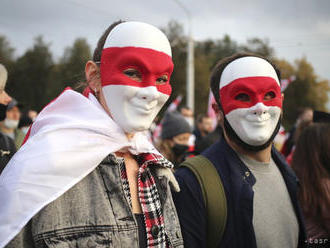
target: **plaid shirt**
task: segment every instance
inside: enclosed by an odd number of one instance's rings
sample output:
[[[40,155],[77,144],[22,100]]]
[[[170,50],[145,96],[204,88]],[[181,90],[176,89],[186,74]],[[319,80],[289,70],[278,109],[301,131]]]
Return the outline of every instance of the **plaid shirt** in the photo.
[[[150,165],[159,166],[167,168],[173,168],[173,164],[160,155],[152,154],[148,153],[144,153],[136,156],[136,160],[139,166],[138,177],[138,195],[144,217],[145,224],[147,237],[147,247],[171,247],[171,245],[165,231],[164,220],[162,213],[160,200],[155,180],[150,171]],[[131,205],[131,198],[128,180],[126,172],[125,164],[121,163],[120,167],[121,173],[121,177],[123,184],[124,191]]]

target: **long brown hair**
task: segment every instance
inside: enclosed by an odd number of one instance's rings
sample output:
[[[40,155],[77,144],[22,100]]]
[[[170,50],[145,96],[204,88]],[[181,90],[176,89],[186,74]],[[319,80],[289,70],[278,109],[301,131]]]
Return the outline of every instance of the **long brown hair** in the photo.
[[[329,186],[325,182],[330,179],[330,124],[326,123],[315,123],[305,128],[302,132],[298,139],[292,162],[292,167],[295,171],[300,181],[301,188],[298,196],[304,212],[306,216],[314,220],[330,234],[329,226],[325,223],[329,223],[330,197],[330,191]]]
[[[160,140],[156,145],[157,148],[161,153],[164,157],[173,163],[177,162],[176,161],[176,157],[172,150],[172,146],[171,143],[174,142],[170,140],[172,139],[163,139],[165,140]]]

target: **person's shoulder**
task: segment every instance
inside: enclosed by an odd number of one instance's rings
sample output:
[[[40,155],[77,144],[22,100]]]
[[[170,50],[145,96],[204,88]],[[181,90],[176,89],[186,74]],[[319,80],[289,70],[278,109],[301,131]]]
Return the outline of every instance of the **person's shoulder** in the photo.
[[[180,189],[180,193],[185,192],[200,192],[200,185],[198,181],[198,180],[194,174],[189,168],[180,166],[175,173],[175,177],[179,185]]]
[[[17,152],[16,151],[16,147],[13,139],[5,134],[4,134],[0,132],[0,147],[2,148],[9,149],[9,150]]]
[[[175,176],[179,183],[181,182],[179,181],[192,182],[197,182],[197,180],[195,176],[192,171],[188,168],[187,167],[179,166],[179,167],[175,172]]]
[[[201,154],[213,163],[217,162],[218,161],[222,161],[223,157],[227,155],[225,147],[225,143],[224,139],[220,138],[221,139],[211,145],[201,153]]]

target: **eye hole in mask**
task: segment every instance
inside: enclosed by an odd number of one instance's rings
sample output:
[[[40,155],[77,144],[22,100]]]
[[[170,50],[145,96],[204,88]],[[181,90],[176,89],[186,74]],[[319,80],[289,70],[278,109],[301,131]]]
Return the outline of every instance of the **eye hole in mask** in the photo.
[[[276,96],[275,92],[271,91],[270,91],[266,93],[264,97],[265,102],[266,101],[274,99]]]
[[[156,84],[157,85],[163,85],[167,83],[168,81],[168,75],[165,74],[163,75],[158,78],[157,77]]]
[[[131,79],[137,82],[142,82],[142,77],[141,72],[134,68],[128,68],[123,71],[123,75],[124,74]]]
[[[130,78],[131,79],[137,82],[142,82],[142,75],[140,71],[134,68],[128,68],[123,71],[123,74]],[[158,77],[156,81],[156,85],[163,85],[167,83],[169,78],[167,74],[164,74],[159,77]]]
[[[235,100],[237,100],[243,102],[249,102],[250,100],[250,96],[248,94],[244,93],[239,93],[239,94],[235,96]]]

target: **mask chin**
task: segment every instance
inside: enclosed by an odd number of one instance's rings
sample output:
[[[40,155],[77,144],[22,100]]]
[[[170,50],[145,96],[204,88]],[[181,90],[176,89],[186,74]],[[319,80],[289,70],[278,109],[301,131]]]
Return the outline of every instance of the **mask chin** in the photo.
[[[102,89],[107,106],[111,114],[112,119],[127,133],[133,133],[147,130],[151,126],[152,122],[168,98],[170,96],[163,94],[159,94],[155,87],[147,87],[143,88],[125,85],[105,85]]]
[[[251,151],[259,151],[263,150],[269,146],[273,141],[279,130],[281,125],[281,118],[279,118],[278,122],[271,136],[264,144],[256,146],[251,146],[253,145],[248,144],[241,139],[236,133],[230,125],[226,117],[224,117],[224,128],[228,138],[241,147],[246,150]]]

